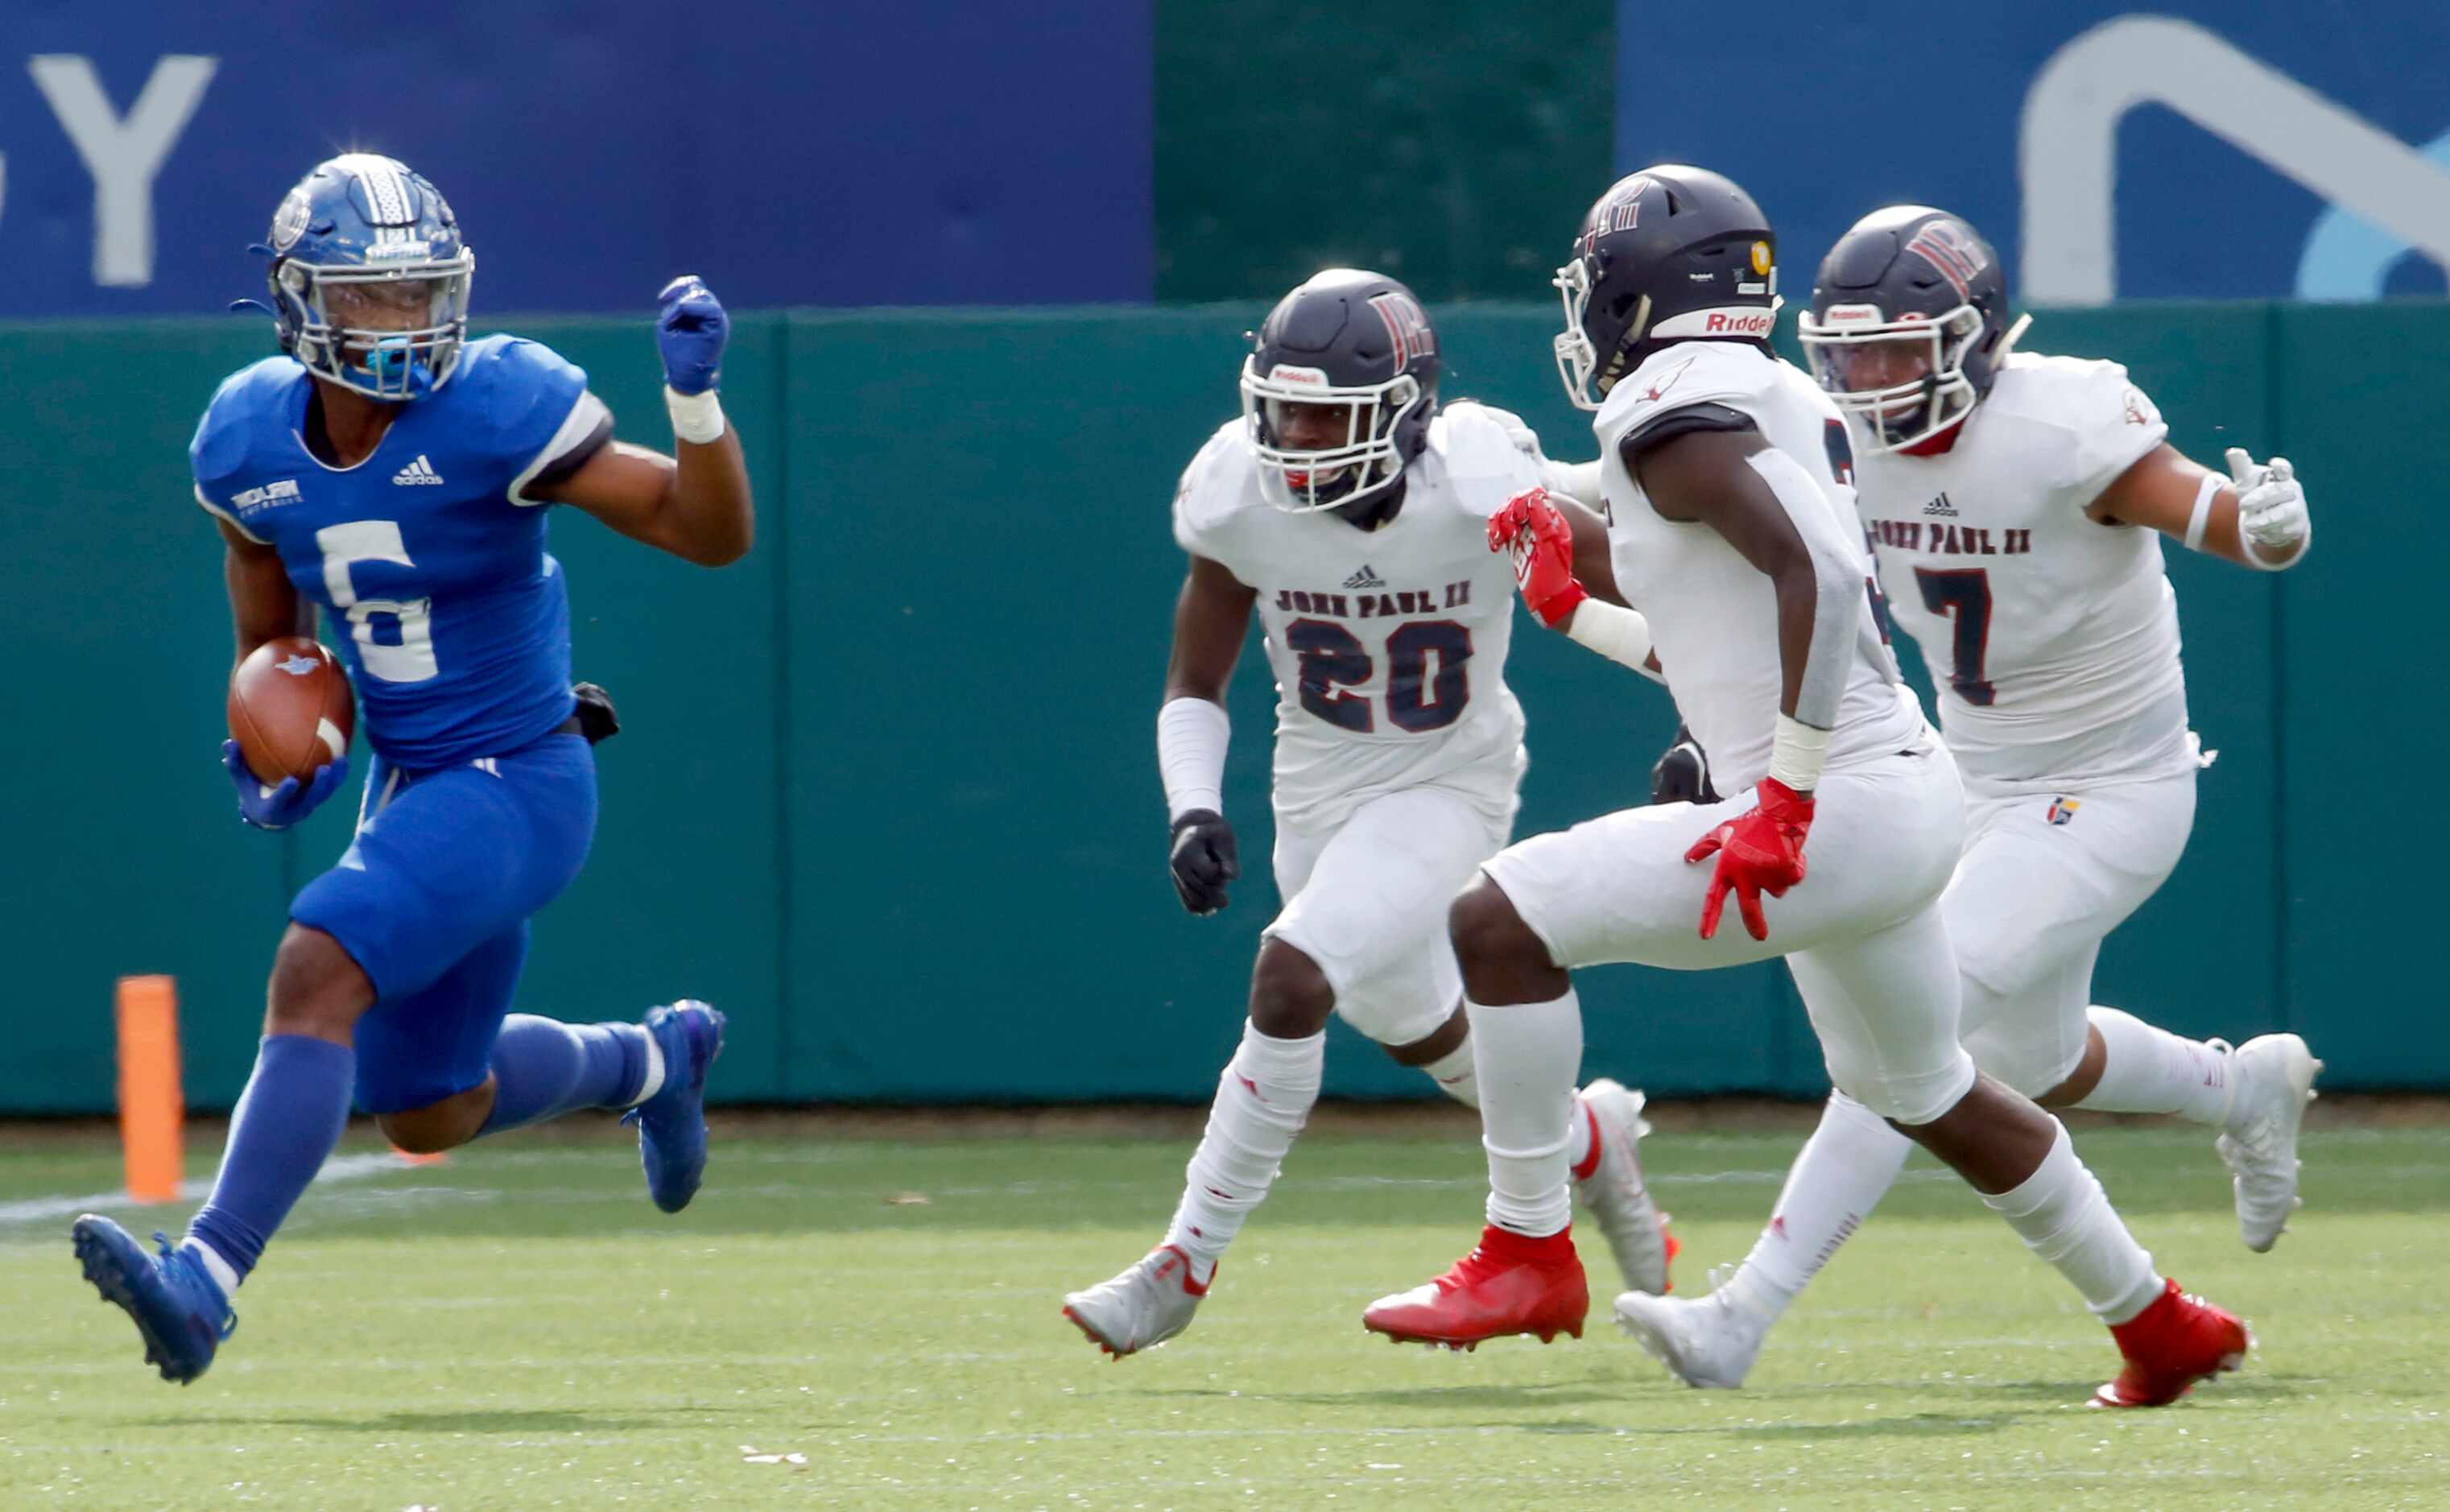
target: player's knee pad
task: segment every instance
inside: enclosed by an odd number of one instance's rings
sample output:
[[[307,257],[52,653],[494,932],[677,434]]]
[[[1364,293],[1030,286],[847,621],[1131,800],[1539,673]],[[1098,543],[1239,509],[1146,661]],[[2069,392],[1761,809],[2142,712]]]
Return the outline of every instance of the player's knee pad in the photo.
[[[1304,1038],[1322,1031],[1336,1006],[1336,993],[1321,966],[1300,948],[1276,937],[1264,938],[1254,965],[1249,1005],[1249,1019],[1261,1034],[1276,1038]]]

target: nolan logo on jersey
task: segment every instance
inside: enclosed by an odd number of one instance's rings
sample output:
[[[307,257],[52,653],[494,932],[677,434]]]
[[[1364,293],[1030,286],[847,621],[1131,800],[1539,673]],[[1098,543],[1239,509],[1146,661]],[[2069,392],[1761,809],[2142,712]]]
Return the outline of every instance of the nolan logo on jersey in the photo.
[[[1329,592],[1280,589],[1275,595],[1275,608],[1283,612],[1357,619],[1395,617],[1468,607],[1471,601],[1471,581],[1467,579],[1446,585],[1442,593],[1424,590],[1393,592]]]
[[[1387,586],[1384,580],[1376,574],[1374,569],[1365,563],[1362,568],[1344,581],[1343,588],[1349,591],[1356,591],[1368,589],[1381,589]]]
[[[1997,529],[1954,525],[1937,521],[1915,520],[1879,520],[1873,522],[1872,534],[1876,547],[1889,547],[1904,551],[1956,555],[2012,555],[2032,552],[2032,532],[2028,529]]]
[[[1925,504],[1921,513],[1927,517],[1957,518],[1958,513],[1944,490],[1936,497]]]
[[[294,502],[301,496],[298,483],[293,479],[281,479],[262,486],[242,491],[231,497],[232,508],[243,514]]]
[[[420,485],[438,485],[445,482],[434,469],[425,455],[419,454],[414,461],[395,474],[393,483],[400,486]]]

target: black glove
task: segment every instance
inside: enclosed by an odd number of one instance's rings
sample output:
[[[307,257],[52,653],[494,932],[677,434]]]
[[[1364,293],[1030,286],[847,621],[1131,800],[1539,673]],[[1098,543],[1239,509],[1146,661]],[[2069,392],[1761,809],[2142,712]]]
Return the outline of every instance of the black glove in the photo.
[[[1227,904],[1226,885],[1239,878],[1236,840],[1233,828],[1223,817],[1211,809],[1193,809],[1175,820],[1171,829],[1170,873],[1184,907],[1196,917],[1221,911]]]
[[[1711,804],[1722,801],[1710,781],[1706,754],[1685,727],[1680,727],[1675,742],[1661,755],[1652,771],[1652,804],[1661,804],[1682,802]]]

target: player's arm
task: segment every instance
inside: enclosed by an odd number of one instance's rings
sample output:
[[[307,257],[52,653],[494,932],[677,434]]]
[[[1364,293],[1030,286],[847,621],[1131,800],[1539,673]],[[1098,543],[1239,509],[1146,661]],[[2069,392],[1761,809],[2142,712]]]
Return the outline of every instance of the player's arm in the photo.
[[[1196,916],[1214,913],[1227,905],[1226,886],[1239,877],[1235,834],[1221,814],[1221,783],[1231,727],[1223,702],[1256,601],[1256,592],[1216,561],[1194,553],[1177,599],[1164,696],[1157,721],[1157,754],[1169,809],[1169,868],[1184,907]]]
[[[753,497],[742,449],[717,400],[721,356],[728,338],[728,318],[712,294],[694,278],[681,278],[663,289],[656,335],[667,378],[666,396],[676,440],[672,456],[626,443],[607,443],[566,475],[530,487],[529,496],[576,507],[623,534],[705,567],[725,566],[745,556],[753,540]]]
[[[1760,785],[1755,808],[1712,831],[1687,852],[1688,863],[1718,857],[1700,923],[1703,939],[1714,937],[1727,892],[1735,891],[1747,931],[1758,940],[1768,937],[1760,893],[1779,896],[1804,877],[1803,847],[1813,815],[1813,798],[1852,662],[1863,591],[1860,564],[1815,480],[1794,459],[1768,447],[1747,417],[1736,411],[1701,405],[1682,429],[1627,436],[1624,459],[1662,518],[1708,525],[1774,584],[1782,671],[1780,708],[1768,772]]]
[[[228,520],[216,517],[224,544],[224,579],[231,607],[237,662],[269,641],[287,635],[314,634],[315,606],[296,591],[274,547],[250,538]],[[221,759],[236,792],[243,821],[261,829],[281,830],[304,819],[345,783],[351,766],[347,757],[322,765],[305,784],[293,775],[267,786],[248,769],[236,739],[224,741]]]
[[[1605,526],[1599,516],[1568,496],[1551,495],[1543,485],[1517,494],[1488,520],[1488,548],[1511,552],[1524,602],[1543,623],[1591,649],[1658,680],[1662,680],[1646,619],[1624,601],[1614,577]]]
[[[314,634],[314,606],[297,592],[275,548],[248,537],[226,520],[215,520],[224,542],[224,576],[232,615],[235,645],[234,663],[243,660],[264,643],[282,636]]]
[[[2243,449],[2229,448],[2226,457],[2233,476],[2226,479],[2164,442],[2120,475],[2089,507],[2088,515],[2103,524],[2139,526],[2156,530],[2190,548],[2260,571],[2284,571],[2302,560],[2310,543],[2310,519],[2304,493],[2287,459],[2275,456],[2267,465],[2256,464]]]

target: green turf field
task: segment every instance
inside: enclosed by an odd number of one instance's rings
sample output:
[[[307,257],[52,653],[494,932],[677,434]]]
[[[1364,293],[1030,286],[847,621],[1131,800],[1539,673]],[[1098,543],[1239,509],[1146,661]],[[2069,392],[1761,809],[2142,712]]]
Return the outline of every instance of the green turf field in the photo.
[[[645,1202],[632,1155],[607,1124],[600,1139],[523,1138],[311,1192],[241,1299],[242,1327],[207,1378],[180,1390],[141,1366],[134,1331],[78,1279],[60,1218],[0,1223],[0,1506],[405,1508],[934,1506],[1253,1507],[1688,1504],[1735,1507],[2441,1507],[2450,1503],[2450,1302],[2441,1252],[2450,1129],[2335,1129],[2308,1135],[2305,1214],[2268,1257],[2239,1246],[2210,1140],[2189,1130],[2091,1130],[2080,1141],[2167,1270],[2248,1315],[2263,1345],[2249,1367],[2170,1411],[2111,1415],[2078,1405],[2114,1361],[2105,1334],[1972,1196],[1920,1164],[1791,1315],[1745,1392],[1698,1393],[1672,1383],[1604,1319],[1579,1343],[1496,1342],[1468,1356],[1386,1346],[1358,1327],[1365,1303],[1443,1269],[1475,1234],[1481,1174],[1467,1138],[1314,1134],[1231,1255],[1197,1326],[1166,1348],[1110,1366],[1059,1316],[1059,1293],[1113,1272],[1153,1240],[1174,1199],[1185,1140],[1038,1137],[882,1142],[766,1125],[720,1143],[706,1192],[685,1216],[666,1220]],[[1797,1134],[1666,1132],[1647,1151],[1685,1244],[1684,1282],[1747,1247]],[[0,1157],[0,1206],[110,1187],[110,1147],[42,1137]],[[1591,1257],[1595,1298],[1616,1289],[1604,1251]]]

